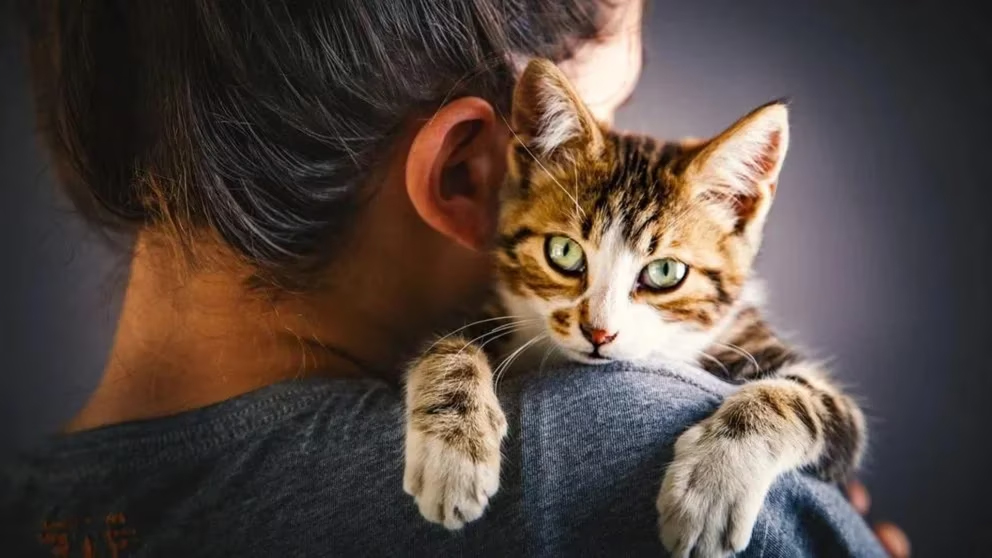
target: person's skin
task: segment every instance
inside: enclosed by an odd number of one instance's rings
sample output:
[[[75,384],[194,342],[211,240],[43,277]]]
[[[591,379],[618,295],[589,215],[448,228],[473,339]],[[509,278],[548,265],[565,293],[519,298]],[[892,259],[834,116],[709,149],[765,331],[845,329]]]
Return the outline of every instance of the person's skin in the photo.
[[[322,273],[327,279],[321,287],[304,293],[265,293],[245,287],[251,270],[206,233],[199,244],[197,265],[189,265],[165,236],[152,229],[138,234],[119,324],[103,377],[88,403],[67,426],[68,433],[128,421],[160,417],[202,407],[284,380],[306,376],[361,377],[373,373],[390,382],[399,382],[403,362],[429,333],[443,327],[452,310],[471,301],[490,277],[487,251],[495,225],[497,195],[504,176],[507,144],[511,136],[505,118],[483,99],[463,97],[445,105],[434,114],[410,123],[384,160],[370,188],[374,192],[349,237],[336,250],[340,257]],[[641,69],[641,1],[618,2],[602,39],[583,46],[563,68],[598,119],[610,124],[618,107],[631,95]],[[880,533],[884,545],[893,535]]]

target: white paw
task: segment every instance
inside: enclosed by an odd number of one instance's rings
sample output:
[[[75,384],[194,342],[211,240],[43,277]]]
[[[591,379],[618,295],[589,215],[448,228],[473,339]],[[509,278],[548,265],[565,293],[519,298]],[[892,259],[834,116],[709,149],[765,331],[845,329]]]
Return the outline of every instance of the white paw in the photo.
[[[759,512],[776,473],[774,461],[763,444],[725,437],[704,435],[705,427],[701,424],[686,431],[675,444],[675,458],[667,469],[657,502],[662,542],[675,558],[724,558],[747,547]]]
[[[406,454],[404,478],[404,490],[414,498],[424,518],[452,530],[459,529],[467,523],[479,518],[487,507],[490,498],[499,490],[500,464],[499,443],[503,433],[498,434],[494,453],[490,451],[486,458],[475,461],[466,453],[452,446],[440,438],[408,428],[406,440]]]

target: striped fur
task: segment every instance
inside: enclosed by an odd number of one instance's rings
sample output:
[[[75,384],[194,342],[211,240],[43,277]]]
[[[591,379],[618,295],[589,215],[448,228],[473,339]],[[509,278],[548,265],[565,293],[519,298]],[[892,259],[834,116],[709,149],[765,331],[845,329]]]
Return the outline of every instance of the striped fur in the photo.
[[[780,340],[763,320],[752,266],[788,144],[786,109],[780,102],[759,107],[710,141],[663,142],[647,136],[618,134],[595,124],[560,72],[546,62],[533,62],[522,76],[516,93],[513,123],[516,139],[509,152],[509,173],[494,252],[498,277],[492,304],[466,328],[437,342],[411,368],[408,381],[407,486],[427,518],[455,529],[480,515],[499,475],[499,446],[506,429],[492,383],[516,358],[533,365],[538,355],[594,364],[616,359],[647,364],[675,361],[694,363],[741,387],[711,416],[681,437],[658,499],[663,541],[675,553],[695,552],[694,556],[723,556],[745,547],[766,490],[777,475],[800,467],[831,481],[843,481],[857,465],[864,445],[864,420],[856,404],[829,381],[823,369]],[[549,236],[565,236],[581,247],[584,263],[579,272],[562,272],[549,257],[547,250]],[[673,257],[689,269],[679,284],[659,289],[643,280],[648,262]],[[605,343],[593,344],[589,331],[600,331]]]

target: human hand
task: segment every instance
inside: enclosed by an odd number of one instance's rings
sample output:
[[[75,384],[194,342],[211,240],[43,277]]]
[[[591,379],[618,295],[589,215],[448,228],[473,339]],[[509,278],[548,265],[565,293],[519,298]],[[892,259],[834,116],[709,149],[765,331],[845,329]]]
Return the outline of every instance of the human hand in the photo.
[[[893,523],[881,521],[875,522],[872,528],[885,551],[893,558],[909,558],[911,549],[909,539],[901,529]],[[870,509],[871,501],[869,493],[863,484],[858,481],[853,481],[847,485],[847,497],[854,508],[862,515],[866,515]]]

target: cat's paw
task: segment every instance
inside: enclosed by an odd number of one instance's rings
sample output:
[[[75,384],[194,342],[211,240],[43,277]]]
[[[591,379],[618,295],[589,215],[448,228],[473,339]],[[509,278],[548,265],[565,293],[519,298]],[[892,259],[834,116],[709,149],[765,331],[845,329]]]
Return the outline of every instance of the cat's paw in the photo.
[[[775,475],[774,465],[766,451],[751,441],[708,435],[705,422],[686,431],[676,443],[674,460],[668,467],[657,501],[662,542],[675,558],[723,558],[746,548],[759,512]]]
[[[404,490],[414,498],[423,517],[432,522],[441,524],[448,529],[455,530],[481,517],[487,506],[490,498],[498,491],[500,479],[500,443],[506,432],[506,420],[497,408],[498,416],[479,432],[479,439],[462,440],[457,444],[438,436],[408,427],[406,437],[406,453],[404,477]]]

